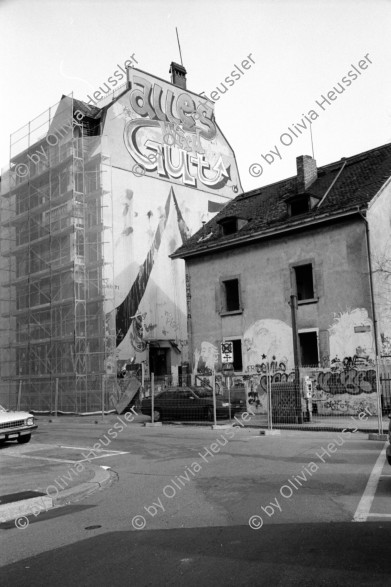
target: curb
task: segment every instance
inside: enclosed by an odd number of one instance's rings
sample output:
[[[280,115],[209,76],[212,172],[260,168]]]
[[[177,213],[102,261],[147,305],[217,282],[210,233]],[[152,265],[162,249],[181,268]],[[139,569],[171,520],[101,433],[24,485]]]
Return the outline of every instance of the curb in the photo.
[[[313,425],[313,426],[300,427],[300,425],[291,424],[283,425],[273,424],[273,430],[279,430],[281,431],[288,430],[304,432],[308,431],[311,432],[342,432],[343,430],[351,432],[356,429],[355,427],[349,426],[337,426],[321,427]],[[211,428],[210,422],[186,422],[170,421],[166,420],[163,425],[188,427],[190,426],[200,428]],[[244,424],[242,428],[247,429],[259,430],[261,435],[266,433],[262,432],[269,429],[264,425]],[[358,432],[368,434],[378,434],[376,429],[366,428],[360,428],[355,431]],[[232,424],[222,424],[217,427],[227,426],[231,428]]]
[[[388,434],[382,434],[371,432],[373,433],[369,433],[368,439],[370,440],[379,441],[387,441],[388,439]]]
[[[57,508],[79,501],[101,489],[109,487],[113,482],[117,475],[109,468],[100,466],[91,480],[59,492],[54,498],[36,491],[37,496],[26,499],[12,501],[0,506],[0,523],[8,522],[20,518],[25,518],[32,515],[36,516],[43,512],[46,512],[52,509]],[[16,526],[23,528],[27,526]],[[13,494],[16,496],[21,494]]]

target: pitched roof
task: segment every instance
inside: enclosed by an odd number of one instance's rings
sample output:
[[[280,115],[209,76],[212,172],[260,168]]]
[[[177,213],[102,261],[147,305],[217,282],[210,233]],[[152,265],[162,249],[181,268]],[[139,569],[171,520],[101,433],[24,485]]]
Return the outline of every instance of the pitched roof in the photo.
[[[330,188],[329,192],[320,205],[299,216],[289,216],[286,200],[298,194],[296,176],[251,191],[240,195],[226,205],[221,212],[205,225],[178,249],[173,253],[172,257],[185,257],[190,255],[207,253],[209,249],[229,246],[232,240],[232,246],[236,245],[239,237],[241,241],[259,236],[261,238],[281,229],[298,228],[306,226],[309,222],[331,217],[354,210],[358,207],[365,208],[391,175],[391,143],[318,168],[318,177],[305,193],[322,199]],[[232,234],[223,236],[219,223],[224,219],[232,216],[249,221],[240,230]]]

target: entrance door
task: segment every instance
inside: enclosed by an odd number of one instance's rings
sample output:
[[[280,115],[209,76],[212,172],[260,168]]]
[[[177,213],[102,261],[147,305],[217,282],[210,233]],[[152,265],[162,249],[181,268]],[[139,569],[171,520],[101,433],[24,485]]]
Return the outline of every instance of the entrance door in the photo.
[[[305,332],[299,333],[300,354],[302,366],[318,366],[319,362],[317,333],[315,330],[310,332]]]
[[[154,373],[155,377],[161,377],[170,374],[170,368],[169,353],[170,349],[166,348],[150,347],[150,372]]]

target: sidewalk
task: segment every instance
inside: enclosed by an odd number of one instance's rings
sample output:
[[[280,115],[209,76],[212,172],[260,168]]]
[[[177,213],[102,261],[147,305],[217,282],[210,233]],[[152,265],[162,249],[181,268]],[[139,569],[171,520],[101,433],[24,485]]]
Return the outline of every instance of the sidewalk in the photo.
[[[29,525],[28,517],[80,500],[98,490],[111,484],[114,475],[107,469],[91,463],[85,462],[77,467],[75,463],[65,461],[56,463],[30,457],[27,468],[25,459],[15,457],[12,452],[1,450],[1,484],[0,507],[0,528],[8,528],[10,520],[15,520],[16,526],[23,529]]]
[[[273,422],[273,428],[280,429],[303,430],[318,431],[316,430],[331,431],[341,431],[344,429],[356,429],[364,433],[373,433],[378,431],[378,421],[377,416],[368,417],[367,420],[360,421],[357,416],[320,416],[312,414],[312,418],[310,422],[296,423],[287,423]],[[38,425],[42,427],[51,426],[64,426],[68,428],[81,425],[90,427],[99,425],[106,426],[116,422],[118,418],[124,418],[124,415],[119,416],[115,413],[106,414],[102,419],[102,415],[74,416],[37,416]],[[257,414],[252,417],[249,411],[250,418],[245,422],[240,418],[240,412],[235,415],[245,428],[268,428],[267,414]],[[162,425],[178,425],[189,426],[210,427],[213,422],[205,420],[182,420],[178,421],[168,420],[164,420]],[[139,413],[129,425],[143,427],[146,422],[151,422],[151,417],[140,414]],[[383,434],[388,432],[389,421],[388,417],[383,416]],[[218,419],[217,424],[229,424],[230,419]],[[234,417],[232,417],[231,422],[235,423]]]
[[[357,416],[325,416],[321,417],[312,415],[311,421],[299,424],[295,423],[287,423],[273,422],[273,428],[280,429],[308,430],[313,431],[321,430],[326,431],[341,431],[345,429],[356,429],[361,432],[366,433],[371,433],[378,432],[378,421],[377,417],[368,417],[368,419],[360,421]],[[254,415],[251,419],[245,426],[256,428],[267,428],[267,415]],[[389,419],[383,417],[383,433],[388,433]]]

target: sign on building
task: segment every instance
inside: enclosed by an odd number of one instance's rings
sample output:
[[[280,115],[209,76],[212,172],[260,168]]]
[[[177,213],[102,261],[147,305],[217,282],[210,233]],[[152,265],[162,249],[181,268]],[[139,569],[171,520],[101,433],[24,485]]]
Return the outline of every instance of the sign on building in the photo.
[[[233,363],[233,343],[231,342],[224,342],[222,343],[221,344],[221,351],[222,363]]]

